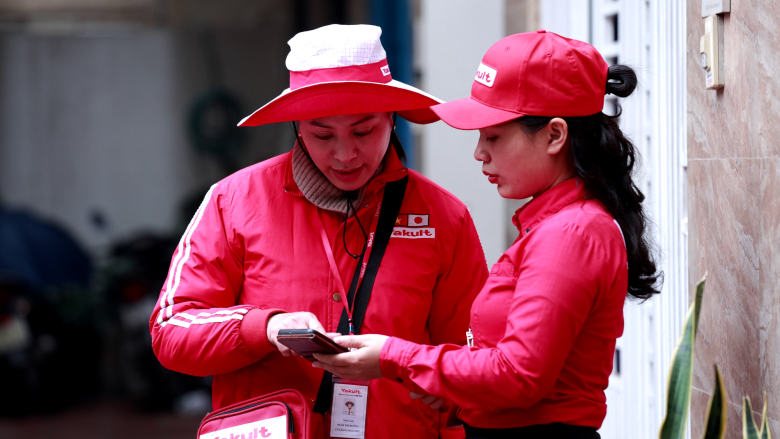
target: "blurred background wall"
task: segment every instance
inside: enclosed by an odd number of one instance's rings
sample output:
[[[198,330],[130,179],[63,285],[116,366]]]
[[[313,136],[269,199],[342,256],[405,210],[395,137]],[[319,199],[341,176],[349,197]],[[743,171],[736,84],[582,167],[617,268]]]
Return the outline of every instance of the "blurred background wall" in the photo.
[[[426,0],[420,2],[417,52],[418,68],[421,73],[420,82],[422,89],[446,101],[470,96],[474,73],[488,47],[505,36],[505,2],[501,0],[480,1],[478,5],[469,0]],[[481,171],[481,164],[474,159],[473,155],[479,136],[478,131],[458,131],[439,121],[432,125],[417,127],[421,133],[420,140],[421,172],[453,193],[467,205],[474,220],[489,264],[493,264],[508,246],[509,239],[506,232],[511,225],[511,214],[505,207],[508,203],[499,196],[494,186],[489,183]],[[515,230],[512,240],[518,235]]]
[[[209,381],[162,370],[151,351],[147,321],[166,273],[174,246],[209,185],[234,171],[291,149],[293,136],[286,123],[236,130],[235,123],[288,87],[287,42],[295,33],[333,23],[381,25],[393,76],[447,100],[468,96],[476,69],[485,51],[502,36],[544,28],[594,44],[610,63],[626,63],[638,69],[641,86],[633,96],[620,102],[626,110],[622,126],[642,150],[643,161],[637,175],[648,200],[667,278],[663,295],[642,305],[626,304],[626,335],[618,341],[603,437],[654,437],[663,415],[666,369],[687,305],[687,180],[685,82],[685,3],[678,0],[641,1],[615,0],[229,0],[0,0],[0,374],[15,385],[0,387],[0,425],[0,438],[25,435],[94,436],[86,426],[101,425],[101,437],[192,437],[202,414],[210,408]],[[416,127],[401,121],[397,129],[414,167],[464,200],[473,216],[490,265],[518,236],[509,218],[524,201],[500,199],[472,157],[478,133],[453,130],[441,122]],[[614,111],[616,99],[605,100],[607,111]]]
[[[287,53],[286,41],[296,30],[295,2],[230,1],[217,4],[208,2],[108,1],[40,2],[5,2],[4,17],[19,20],[6,24],[0,39],[0,195],[7,205],[24,207],[67,226],[84,245],[100,256],[111,243],[141,230],[172,233],[182,219],[182,202],[231,171],[281,153],[291,138],[286,127],[279,125],[244,131],[247,138],[234,163],[222,168],[214,157],[195,148],[189,136],[188,117],[200,100],[221,89],[236,97],[242,115],[249,112],[285,89],[289,78],[283,63]]]

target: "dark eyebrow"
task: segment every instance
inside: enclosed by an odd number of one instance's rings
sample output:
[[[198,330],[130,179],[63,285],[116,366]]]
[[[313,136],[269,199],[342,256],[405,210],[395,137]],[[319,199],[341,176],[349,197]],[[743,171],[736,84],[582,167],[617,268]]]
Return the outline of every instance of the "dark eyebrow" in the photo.
[[[352,124],[351,125],[351,126],[355,126],[365,122],[374,118],[376,117],[374,115],[370,115],[370,116],[365,117]]]
[[[376,117],[374,115],[370,115],[363,118],[357,121],[350,125],[351,126],[355,126],[365,122],[374,118]],[[331,129],[333,128],[329,126],[321,123],[315,120],[311,120],[309,124],[320,127],[324,128]]]
[[[313,120],[309,122],[309,123],[315,126],[331,129],[332,127],[326,125],[316,121],[317,120]]]

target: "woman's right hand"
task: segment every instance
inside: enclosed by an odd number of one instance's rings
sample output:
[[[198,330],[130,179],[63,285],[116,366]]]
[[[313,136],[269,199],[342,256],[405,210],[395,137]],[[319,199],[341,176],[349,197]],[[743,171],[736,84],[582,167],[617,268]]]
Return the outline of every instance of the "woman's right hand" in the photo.
[[[423,403],[429,405],[431,409],[436,410],[447,411],[448,407],[445,400],[431,395],[422,394],[418,394],[410,391],[409,396],[410,394],[411,399],[416,400],[421,399]]]
[[[313,329],[323,334],[327,334],[325,330],[313,313],[307,312],[294,312],[292,313],[282,313],[274,315],[269,318],[267,325],[267,337],[271,344],[275,345],[281,354],[286,357],[296,354],[286,346],[278,342],[277,337],[279,330],[286,329]]]

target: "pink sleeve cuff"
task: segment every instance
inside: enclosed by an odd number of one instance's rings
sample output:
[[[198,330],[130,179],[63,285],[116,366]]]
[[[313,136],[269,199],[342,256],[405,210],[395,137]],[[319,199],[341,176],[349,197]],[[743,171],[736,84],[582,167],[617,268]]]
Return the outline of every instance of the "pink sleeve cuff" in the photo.
[[[412,385],[409,379],[407,366],[417,344],[395,337],[390,337],[383,346],[380,356],[380,368],[384,377],[402,384],[408,388]]]
[[[264,309],[254,308],[245,314],[240,325],[240,336],[248,352],[259,357],[263,357],[276,350],[276,346],[272,345],[268,339],[267,334],[267,324],[270,317],[277,314],[286,312],[280,309]]]

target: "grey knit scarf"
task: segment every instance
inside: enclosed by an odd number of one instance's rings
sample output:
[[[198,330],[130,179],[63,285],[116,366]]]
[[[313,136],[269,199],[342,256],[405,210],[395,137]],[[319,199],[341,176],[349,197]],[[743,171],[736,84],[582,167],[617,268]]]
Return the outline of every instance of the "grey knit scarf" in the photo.
[[[333,185],[327,178],[315,165],[296,142],[293,152],[292,167],[294,180],[306,199],[319,208],[340,213],[346,215],[348,202],[344,191]],[[360,209],[367,184],[359,189],[357,199],[352,201],[355,209]],[[384,168],[381,162],[374,175],[379,175]],[[354,210],[349,211],[350,216],[354,215]]]

